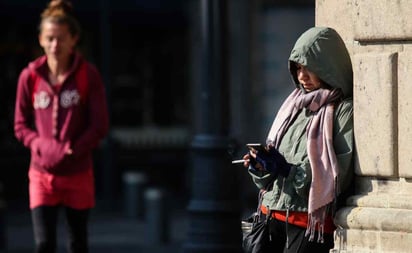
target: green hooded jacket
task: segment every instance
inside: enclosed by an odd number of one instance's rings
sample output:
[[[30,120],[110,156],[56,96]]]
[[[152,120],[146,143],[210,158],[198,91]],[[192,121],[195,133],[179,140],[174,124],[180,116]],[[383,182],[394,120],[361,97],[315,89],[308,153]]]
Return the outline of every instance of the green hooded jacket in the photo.
[[[353,137],[353,104],[352,100],[353,82],[352,66],[349,54],[342,39],[334,29],[323,27],[313,27],[301,35],[294,45],[289,58],[289,69],[296,87],[301,88],[297,78],[295,63],[299,63],[315,74],[331,87],[343,89],[343,100],[335,107],[333,127],[333,143],[339,167],[337,192],[343,192],[347,190],[352,180],[353,172],[353,156],[354,152]],[[273,188],[264,194],[262,204],[271,210],[294,211],[307,212],[309,191],[311,182],[311,167],[307,152],[307,135],[306,127],[312,115],[306,109],[302,109],[283,137],[278,150],[292,166],[290,172],[287,177],[277,176],[267,172],[257,171],[250,168],[249,173],[257,187],[261,189],[270,184]]]

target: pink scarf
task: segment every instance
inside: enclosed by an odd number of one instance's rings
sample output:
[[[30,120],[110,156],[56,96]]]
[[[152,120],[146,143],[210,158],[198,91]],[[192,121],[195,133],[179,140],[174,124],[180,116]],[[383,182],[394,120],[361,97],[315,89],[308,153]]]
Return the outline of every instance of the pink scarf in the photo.
[[[319,231],[318,242],[323,242],[323,235],[324,223],[329,204],[333,202],[337,193],[336,182],[339,170],[336,156],[333,145],[333,127],[334,103],[340,100],[342,93],[340,89],[329,90],[327,89],[319,89],[306,94],[300,89],[295,89],[282,105],[274,121],[268,136],[267,142],[278,148],[281,141],[282,137],[301,109],[306,108],[310,110],[313,114],[306,129],[307,135],[307,150],[312,172],[312,181],[309,193],[308,208],[308,223],[306,235],[310,235],[309,240],[313,241],[316,228],[317,226]]]

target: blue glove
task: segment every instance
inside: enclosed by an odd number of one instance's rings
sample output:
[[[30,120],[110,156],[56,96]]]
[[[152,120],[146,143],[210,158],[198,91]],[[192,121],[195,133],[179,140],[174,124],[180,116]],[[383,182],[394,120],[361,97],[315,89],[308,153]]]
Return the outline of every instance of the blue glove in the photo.
[[[291,166],[286,160],[282,154],[276,149],[275,148],[271,148],[266,152],[257,152],[256,155],[256,161],[261,164],[263,168],[267,171],[275,174],[279,174],[285,177],[288,176]]]

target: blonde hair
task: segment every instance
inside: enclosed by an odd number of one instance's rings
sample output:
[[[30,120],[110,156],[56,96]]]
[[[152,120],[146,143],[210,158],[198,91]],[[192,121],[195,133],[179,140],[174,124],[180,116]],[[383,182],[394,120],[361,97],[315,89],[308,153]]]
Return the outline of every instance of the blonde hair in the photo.
[[[41,14],[41,19],[39,29],[41,32],[43,22],[48,21],[54,22],[60,24],[67,24],[69,28],[70,33],[74,36],[76,35],[80,36],[80,32],[81,32],[79,23],[74,16],[73,8],[72,3],[66,0],[51,0]]]

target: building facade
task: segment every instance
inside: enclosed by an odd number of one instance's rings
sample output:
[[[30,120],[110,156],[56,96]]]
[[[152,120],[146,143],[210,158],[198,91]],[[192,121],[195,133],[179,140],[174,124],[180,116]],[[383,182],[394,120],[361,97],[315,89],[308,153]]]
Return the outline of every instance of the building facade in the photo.
[[[358,0],[316,0],[316,25],[334,27],[343,37],[351,53],[354,75],[354,119],[357,156],[356,163],[356,193],[347,200],[347,206],[338,212],[336,219],[338,226],[334,252],[351,253],[388,252],[412,252],[412,170],[411,166],[412,156],[411,150],[412,132],[411,124],[412,114],[410,98],[412,87],[410,82],[412,62],[412,24],[409,18],[412,13],[412,2],[407,0],[392,1]]]

